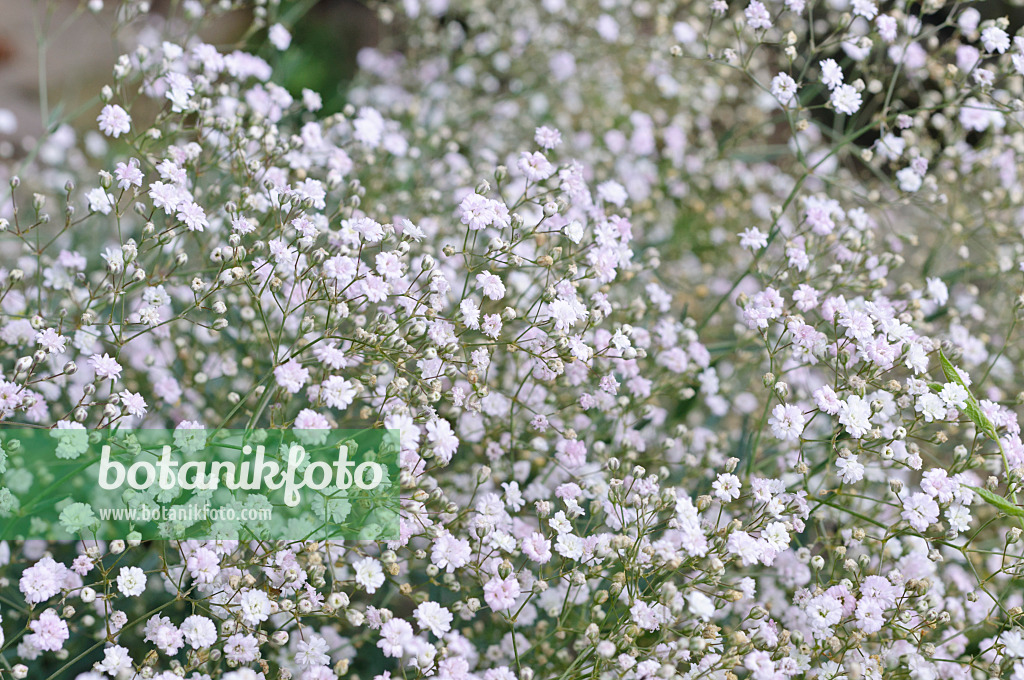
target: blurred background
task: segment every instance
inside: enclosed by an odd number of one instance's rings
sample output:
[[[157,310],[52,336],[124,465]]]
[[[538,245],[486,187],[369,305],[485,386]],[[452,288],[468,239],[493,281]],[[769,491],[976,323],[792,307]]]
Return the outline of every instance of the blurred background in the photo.
[[[0,0],[0,117],[0,158],[18,157],[31,147],[45,128],[71,115],[73,126],[91,126],[100,105],[97,92],[112,80],[110,66],[130,45],[112,33],[117,2],[106,0],[102,11],[91,12],[82,0]],[[279,81],[295,94],[307,87],[323,94],[325,114],[342,109],[346,87],[356,69],[356,56],[361,48],[378,44],[382,31],[374,11],[358,0],[281,0],[280,17],[293,33],[292,47],[284,54],[268,48],[259,52],[274,65]],[[243,10],[227,15],[201,34],[204,40],[219,45],[264,44],[264,35],[243,36],[252,19]],[[176,0],[154,0],[151,13],[157,16],[180,15]]]

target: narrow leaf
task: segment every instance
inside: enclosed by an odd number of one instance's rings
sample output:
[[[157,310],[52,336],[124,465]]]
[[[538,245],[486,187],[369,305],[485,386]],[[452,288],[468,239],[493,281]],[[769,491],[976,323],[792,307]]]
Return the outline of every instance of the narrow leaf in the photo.
[[[981,410],[977,401],[972,395],[968,401],[966,408],[964,410],[967,416],[975,423],[977,427],[993,440],[998,440],[998,434],[994,426]]]
[[[986,501],[1008,515],[1020,517],[1024,517],[1024,508],[1019,507],[1003,497],[983,488],[972,486],[967,486],[973,491]]]
[[[960,385],[967,389],[967,387],[959,374],[955,368],[944,354],[940,348],[938,352],[941,367],[947,382],[952,382]]]
[[[956,369],[940,349],[938,353],[942,370],[948,382],[956,383],[967,390],[969,395],[966,406],[963,410],[970,420],[985,434],[993,440],[998,440],[998,434],[995,427],[986,415],[981,410],[979,403]]]

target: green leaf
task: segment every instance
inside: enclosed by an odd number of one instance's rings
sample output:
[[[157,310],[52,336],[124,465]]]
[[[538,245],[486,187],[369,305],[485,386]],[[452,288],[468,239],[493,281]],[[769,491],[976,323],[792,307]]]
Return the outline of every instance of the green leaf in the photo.
[[[989,419],[982,411],[978,402],[955,368],[941,350],[940,348],[938,352],[941,367],[947,381],[957,384],[964,388],[968,393],[967,405],[963,410],[970,420],[985,434],[992,439],[998,441],[998,434],[995,427]]]
[[[942,370],[947,382],[952,382],[960,385],[967,389],[967,387],[959,374],[955,368],[944,354],[940,348],[938,354]]]
[[[975,423],[977,427],[993,440],[998,440],[998,434],[994,426],[981,410],[977,401],[972,395],[969,400],[964,411],[969,418]]]
[[[1011,516],[1024,517],[1024,509],[1014,504],[1005,498],[983,488],[972,486],[964,485],[976,493],[989,504],[994,506],[1006,514]]]

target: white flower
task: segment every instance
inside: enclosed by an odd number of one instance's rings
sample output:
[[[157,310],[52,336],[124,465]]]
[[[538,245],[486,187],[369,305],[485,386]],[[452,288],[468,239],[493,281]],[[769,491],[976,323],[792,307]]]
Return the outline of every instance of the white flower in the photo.
[[[830,91],[843,84],[844,80],[843,71],[837,62],[833,59],[825,59],[818,63],[821,70],[822,77],[822,81]]]
[[[133,661],[129,653],[128,649],[119,645],[115,645],[104,650],[104,658],[101,662],[97,662],[93,667],[98,671],[106,673],[112,677],[117,677],[124,671],[132,667]]]
[[[356,583],[364,588],[368,594],[373,594],[384,583],[385,579],[381,565],[377,560],[371,557],[366,557],[353,564],[353,569],[355,573],[355,579]]]
[[[926,286],[928,297],[938,305],[942,306],[947,303],[949,295],[947,286],[939,277],[929,277],[926,281]]]
[[[875,149],[880,156],[886,160],[893,161],[899,158],[904,152],[906,148],[906,140],[892,133],[887,133],[880,138],[876,144]]]
[[[601,199],[618,207],[623,207],[628,199],[628,195],[624,187],[619,183],[613,180],[608,180],[598,185],[597,190],[598,195]]]
[[[971,518],[970,509],[960,504],[953,504],[946,510],[945,515],[949,523],[951,528],[958,532],[963,532],[969,530]],[[1024,656],[1023,654],[1018,656]]]
[[[353,122],[354,131],[353,138],[371,148],[375,148],[380,145],[382,140],[385,126],[385,122],[382,115],[376,110],[370,107],[364,107],[359,110],[359,117]]]
[[[167,88],[164,96],[172,103],[172,111],[177,112],[181,112],[187,110],[190,105],[192,96],[196,93],[191,79],[186,74],[175,72],[169,72],[164,78]]]
[[[320,110],[323,106],[321,94],[307,88],[302,89],[302,96],[303,104],[308,111],[314,112]]]
[[[860,438],[871,429],[870,421],[871,411],[869,402],[858,395],[852,395],[845,401],[840,401],[838,411],[840,424],[844,425],[848,433],[855,438]]]
[[[278,22],[269,28],[268,35],[269,40],[273,46],[279,50],[285,50],[290,46],[292,37],[288,30]]]
[[[713,600],[704,593],[694,590],[686,596],[689,611],[695,616],[706,621],[711,619],[715,612],[715,606]]]
[[[583,238],[584,232],[583,225],[577,220],[573,220],[562,228],[563,234],[571,241],[575,244],[579,244]]]
[[[853,0],[853,13],[856,15],[861,16],[870,21],[876,17],[878,13],[877,5],[871,0]]]
[[[846,84],[842,84],[837,86],[832,92],[830,100],[836,111],[848,115],[852,115],[860,109],[862,102],[861,95],[852,85]]]
[[[261,590],[254,589],[250,589],[243,592],[239,600],[239,609],[243,622],[251,626],[256,626],[269,618],[271,611],[271,603],[266,593]]]
[[[184,223],[189,231],[196,231],[203,232],[208,224],[206,214],[203,208],[193,201],[182,201],[177,207],[177,213],[176,217]]]
[[[180,628],[185,642],[194,649],[199,649],[212,646],[217,640],[217,632],[215,624],[209,619],[200,615],[191,615],[185,619]]]
[[[967,389],[957,383],[945,383],[938,395],[946,407],[950,408],[965,409],[970,395]]]
[[[538,152],[529,153],[523,152],[517,164],[519,168],[530,182],[537,182],[542,181],[550,177],[553,173],[555,168],[542,153]]]
[[[936,394],[930,392],[919,396],[914,407],[924,418],[925,422],[932,422],[936,420],[943,420],[946,415],[947,408],[942,399]]]
[[[982,31],[981,36],[982,43],[985,49],[990,53],[995,52],[1004,53],[1010,46],[1010,42],[1009,35],[1002,29],[996,26],[990,26]]]
[[[500,277],[486,270],[476,275],[476,281],[478,289],[485,296],[492,300],[500,300],[505,297],[506,289]]]
[[[790,544],[790,536],[784,522],[774,521],[768,524],[762,532],[761,536],[768,544],[773,549],[779,551],[785,550]]]
[[[939,516],[939,507],[935,500],[927,494],[918,492],[909,497],[904,503],[904,509],[901,514],[902,518],[908,521],[912,527],[918,531],[925,531],[929,524],[936,522]]]
[[[740,495],[741,485],[740,480],[734,475],[730,473],[719,474],[716,480],[712,485],[716,495],[724,504],[734,499],[738,499]]]
[[[757,227],[750,227],[740,234],[740,241],[741,247],[751,250],[759,250],[768,246],[768,235],[762,232]]]
[[[439,638],[450,631],[453,618],[452,613],[446,608],[434,602],[428,601],[420,604],[414,612],[417,623],[421,629],[429,631]]]
[[[791,76],[785,73],[779,73],[772,79],[770,89],[771,93],[779,102],[784,107],[788,107],[796,101],[796,96],[798,88],[797,84]]]
[[[147,584],[147,578],[144,572],[141,568],[133,566],[121,568],[116,580],[118,589],[125,597],[137,597],[143,593]]]
[[[114,197],[101,188],[96,188],[87,192],[85,196],[87,201],[90,212],[97,212],[106,215],[111,213],[114,203]]]
[[[839,469],[839,476],[844,483],[850,484],[859,482],[864,476],[864,466],[859,462],[856,453],[846,457],[840,457],[836,464]]]
[[[774,407],[769,423],[776,438],[785,441],[799,441],[805,425],[805,418],[800,408],[794,405],[779,404]]]
[[[899,184],[900,190],[909,193],[917,192],[923,184],[922,176],[909,167],[902,169],[896,173],[896,178]]]
[[[542,126],[535,129],[535,140],[538,145],[545,149],[553,149],[562,143],[561,133],[557,129],[546,126]]]
[[[744,11],[748,26],[754,29],[765,29],[773,27],[770,15],[766,7],[758,0],[753,0]]]
[[[100,131],[106,135],[116,138],[123,134],[127,134],[131,128],[131,117],[121,106],[114,104],[109,104],[104,106],[97,118]]]
[[[325,666],[330,663],[330,657],[327,653],[329,646],[323,637],[316,635],[311,635],[309,641],[301,640],[296,644],[297,652],[294,658],[298,664],[308,667]]]

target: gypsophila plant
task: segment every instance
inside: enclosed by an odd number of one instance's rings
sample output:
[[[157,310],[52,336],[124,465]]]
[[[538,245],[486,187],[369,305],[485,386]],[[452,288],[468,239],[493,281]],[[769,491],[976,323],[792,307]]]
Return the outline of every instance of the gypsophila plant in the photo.
[[[400,431],[401,515],[397,540],[294,542],[88,540],[93,508],[79,504],[65,513],[82,542],[0,541],[0,677],[205,679],[694,680],[1024,679],[1024,448],[1016,409],[1024,399],[1024,347],[1018,327],[1024,305],[1024,38],[996,4],[854,0],[647,1],[419,0],[378,4],[383,42],[362,52],[343,112],[322,116],[320,93],[290,90],[271,65],[290,48],[293,12],[275,0],[171,3],[169,16],[155,17],[146,1],[123,0],[111,29],[124,49],[89,116],[49,122],[45,135],[6,152],[0,167],[0,416],[7,428],[173,428],[194,439],[224,428],[387,428]],[[239,45],[206,44],[201,29],[232,9],[250,9],[252,25]],[[0,522],[21,512],[10,491],[33,482],[6,471],[18,448],[0,429]]]

